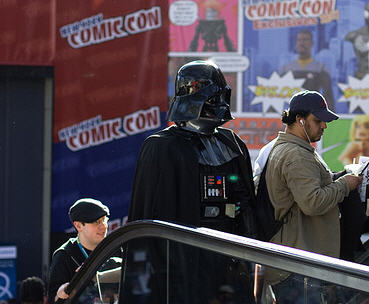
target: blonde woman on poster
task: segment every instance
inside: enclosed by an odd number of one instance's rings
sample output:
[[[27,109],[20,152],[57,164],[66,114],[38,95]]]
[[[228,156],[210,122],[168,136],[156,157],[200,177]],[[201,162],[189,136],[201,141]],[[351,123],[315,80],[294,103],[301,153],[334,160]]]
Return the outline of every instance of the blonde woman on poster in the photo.
[[[360,156],[369,156],[369,115],[357,115],[353,120],[351,125],[350,134],[350,141],[342,153],[339,157],[339,160],[344,166],[350,164],[358,162]]]

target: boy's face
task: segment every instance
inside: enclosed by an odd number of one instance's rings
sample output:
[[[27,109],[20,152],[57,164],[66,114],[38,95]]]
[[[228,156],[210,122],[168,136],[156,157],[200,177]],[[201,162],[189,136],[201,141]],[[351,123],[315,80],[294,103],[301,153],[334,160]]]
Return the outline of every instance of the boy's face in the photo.
[[[92,250],[106,237],[108,225],[107,223],[108,217],[104,216],[92,223],[88,223],[74,222],[80,238],[82,245],[91,250]]]

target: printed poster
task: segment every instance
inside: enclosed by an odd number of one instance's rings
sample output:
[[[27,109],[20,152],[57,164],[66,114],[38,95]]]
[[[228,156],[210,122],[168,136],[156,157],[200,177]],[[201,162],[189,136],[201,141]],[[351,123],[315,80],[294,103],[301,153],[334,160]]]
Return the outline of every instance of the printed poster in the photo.
[[[128,213],[131,186],[135,169],[137,157],[143,140],[149,135],[164,127],[167,108],[167,60],[168,42],[167,3],[162,1],[152,1],[144,0],[127,2],[103,1],[64,0],[57,2],[56,13],[55,100],[54,110],[52,208],[52,232],[69,231],[72,226],[68,218],[68,209],[79,198],[90,197],[100,200],[110,208],[110,228],[117,227],[124,222]]]
[[[369,114],[369,0],[342,1],[338,0],[311,0],[271,1],[257,0],[229,1],[214,0],[204,1],[173,1],[169,3],[170,33],[168,94],[169,98],[174,94],[174,80],[176,68],[186,62],[198,59],[212,60],[220,66],[232,89],[231,110],[236,119],[246,119],[254,117],[280,119],[282,111],[288,108],[288,103],[293,94],[306,89],[319,91],[326,98],[329,108],[341,116],[343,125],[346,116],[350,119],[355,116]],[[224,40],[219,35],[207,36],[205,29],[200,25],[207,20],[217,20],[226,26],[228,36],[233,43],[234,49],[224,47]],[[323,148],[324,159],[335,168],[344,168],[335,154],[327,153]],[[201,47],[191,48],[191,42],[195,39],[205,44],[210,39],[219,47],[207,48]],[[258,152],[258,147],[250,145],[253,154]],[[329,133],[325,132],[324,141]],[[214,25],[213,32],[217,30]],[[232,75],[232,80],[227,79]]]

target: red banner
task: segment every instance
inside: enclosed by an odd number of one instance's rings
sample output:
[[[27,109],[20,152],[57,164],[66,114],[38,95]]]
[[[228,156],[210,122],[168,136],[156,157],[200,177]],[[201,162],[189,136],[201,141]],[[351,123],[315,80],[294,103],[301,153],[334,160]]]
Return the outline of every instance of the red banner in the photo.
[[[51,66],[53,62],[54,54],[54,22],[55,8],[54,10],[55,1],[51,0],[47,1],[43,0],[9,0],[5,1],[0,1],[0,30],[1,34],[0,39],[0,65],[28,65]]]
[[[116,2],[112,0],[104,1],[64,0],[57,2],[56,30],[55,91],[54,140],[58,142],[58,131],[75,124],[100,116],[103,120],[119,117],[123,118],[127,114],[131,114],[139,110],[148,111],[152,105],[160,106],[160,111],[167,111],[167,92],[166,87],[168,36],[167,7],[166,1],[153,1],[149,0]]]
[[[144,139],[151,134],[165,127],[165,116],[167,106],[168,1],[152,0],[118,1],[114,0],[57,0],[56,5],[56,34],[54,120],[52,215],[53,231],[66,231],[70,226],[68,219],[58,215],[66,214],[71,202],[83,197],[92,197],[105,201],[111,210],[110,218],[118,225],[123,223],[128,211],[131,187],[138,153]]]

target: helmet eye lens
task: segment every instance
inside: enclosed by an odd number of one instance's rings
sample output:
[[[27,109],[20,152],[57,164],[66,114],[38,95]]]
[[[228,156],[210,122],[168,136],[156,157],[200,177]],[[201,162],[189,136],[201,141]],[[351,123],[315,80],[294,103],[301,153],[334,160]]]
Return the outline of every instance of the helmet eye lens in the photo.
[[[208,87],[211,83],[209,80],[199,79],[201,80],[191,80],[179,85],[177,95],[180,96],[187,95],[191,95],[196,93],[204,88]]]

